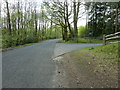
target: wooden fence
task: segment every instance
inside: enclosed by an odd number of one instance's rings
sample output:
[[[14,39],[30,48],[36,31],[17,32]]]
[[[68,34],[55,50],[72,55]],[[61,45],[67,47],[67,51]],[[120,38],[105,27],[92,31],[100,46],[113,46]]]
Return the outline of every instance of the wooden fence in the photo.
[[[113,42],[108,42],[111,43],[116,43],[120,42],[120,32],[116,32],[116,33],[108,35],[103,35],[103,44],[106,45],[107,43],[107,41],[113,40]]]

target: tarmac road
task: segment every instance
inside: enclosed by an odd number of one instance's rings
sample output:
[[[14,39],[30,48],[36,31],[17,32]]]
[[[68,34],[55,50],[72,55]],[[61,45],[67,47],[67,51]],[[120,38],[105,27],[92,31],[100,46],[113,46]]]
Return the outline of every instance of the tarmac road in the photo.
[[[59,40],[58,39],[55,39],[51,40],[36,44],[31,46],[23,47],[8,51],[2,53],[2,88],[52,88],[54,84],[53,78],[54,78],[56,68],[55,64],[52,59],[58,55],[69,52],[73,50],[79,49],[87,47],[100,45],[102,44],[73,44],[55,43]]]

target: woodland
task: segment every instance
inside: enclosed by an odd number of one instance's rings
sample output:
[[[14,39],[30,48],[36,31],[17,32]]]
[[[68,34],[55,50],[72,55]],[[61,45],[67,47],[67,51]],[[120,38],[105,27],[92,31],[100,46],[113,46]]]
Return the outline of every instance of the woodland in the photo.
[[[1,25],[0,30],[1,34],[2,48],[7,48],[9,47],[21,45],[29,43],[33,43],[45,40],[51,39],[62,38],[62,40],[67,41],[71,40],[75,42],[78,42],[78,38],[86,38],[84,37],[93,38],[102,39],[103,35],[106,34],[111,34],[120,31],[120,2],[82,2],[75,0],[74,0],[70,2],[66,0],[62,2],[53,0],[51,0],[48,2],[43,1],[42,3],[38,3],[33,1],[29,1],[25,0],[26,1],[18,0],[14,0],[14,2],[9,2],[9,0],[6,0],[1,3],[0,8],[1,16],[0,14],[0,19]],[[80,19],[84,16],[86,21],[86,25],[84,26],[78,26],[80,21]]]

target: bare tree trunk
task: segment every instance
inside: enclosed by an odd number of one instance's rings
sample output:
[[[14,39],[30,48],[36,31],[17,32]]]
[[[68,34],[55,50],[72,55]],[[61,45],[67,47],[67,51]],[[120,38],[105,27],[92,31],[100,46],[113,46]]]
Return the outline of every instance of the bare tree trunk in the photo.
[[[65,40],[64,31],[64,27],[62,27],[62,39]]]
[[[37,35],[37,18],[36,7],[35,10],[35,35]]]
[[[8,41],[7,40],[8,44],[8,47],[11,47],[12,45],[12,34],[11,23],[10,14],[9,10],[8,1],[6,0],[6,4],[7,12],[7,27],[9,30],[9,35],[10,37]]]
[[[77,27],[78,17],[79,12],[80,2],[78,1],[77,3],[76,0],[74,0],[73,4],[74,12],[74,19],[73,17],[74,21],[74,36],[75,34],[74,39],[77,43],[78,41],[78,31]]]
[[[51,39],[52,30],[52,26],[53,24],[52,20],[52,16],[51,15],[50,27],[50,35],[49,35]]]
[[[66,9],[66,19],[70,33],[70,39],[73,40],[74,36],[74,34],[71,28],[71,26],[69,22],[69,18],[68,9],[68,5],[67,0],[65,5]]]
[[[74,31],[75,35],[74,40],[77,41],[77,18],[76,5],[76,0],[73,2],[74,4],[73,8],[74,6]]]
[[[64,27],[63,31],[64,29],[64,33],[65,41],[68,41],[68,36],[67,23],[66,12],[65,8],[66,9],[64,6],[64,24],[65,22],[63,29]],[[65,3],[64,1],[64,5],[65,7]]]
[[[18,1],[18,23],[17,21],[18,25],[18,31],[20,27],[20,14],[19,7],[20,9],[19,0]]]
[[[8,1],[6,1],[7,14],[7,26],[9,30],[9,35],[12,35],[11,25],[10,14],[9,10]]]
[[[116,25],[115,32],[119,31],[118,30],[118,4],[116,7]]]

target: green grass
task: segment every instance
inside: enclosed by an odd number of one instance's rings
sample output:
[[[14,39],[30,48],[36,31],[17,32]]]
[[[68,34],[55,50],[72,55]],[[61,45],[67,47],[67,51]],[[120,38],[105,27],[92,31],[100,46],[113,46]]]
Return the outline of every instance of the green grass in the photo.
[[[79,38],[77,43],[99,43],[103,43],[103,40],[95,39],[91,39]],[[77,42],[71,41],[73,40],[67,41],[61,40],[58,42],[63,43],[75,43]]]
[[[0,49],[2,46],[2,35],[0,35]]]
[[[27,43],[29,44],[25,44],[16,46],[9,47],[11,48],[15,48],[28,46],[33,45],[38,43]]]
[[[70,56],[73,57],[73,60],[76,60],[83,64],[83,66],[88,67],[86,66],[88,65],[84,64],[89,62],[91,63],[95,63],[94,69],[96,70],[94,71],[99,71],[103,72],[103,70],[107,71],[108,72],[114,72],[116,71],[117,73],[118,61],[118,55],[119,57],[118,52],[118,44],[108,44],[110,45],[106,45],[94,47],[85,48],[80,50],[77,50],[70,52]],[[84,61],[85,63],[83,63]]]
[[[3,48],[5,49],[1,48],[3,49],[1,50],[12,49],[22,47],[34,45],[42,42],[46,41],[48,40],[45,40],[41,41],[34,43],[23,44],[23,45],[14,46],[7,48]]]
[[[104,53],[110,55],[110,54],[115,55],[117,54],[118,56],[118,44],[117,43],[115,44],[111,44],[105,45],[94,47],[86,48],[81,50],[86,50],[95,52],[100,53]]]
[[[79,38],[78,41],[80,43],[102,43],[103,41],[104,40],[94,39],[89,39]]]

